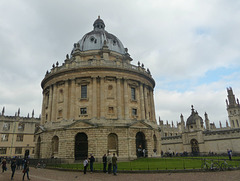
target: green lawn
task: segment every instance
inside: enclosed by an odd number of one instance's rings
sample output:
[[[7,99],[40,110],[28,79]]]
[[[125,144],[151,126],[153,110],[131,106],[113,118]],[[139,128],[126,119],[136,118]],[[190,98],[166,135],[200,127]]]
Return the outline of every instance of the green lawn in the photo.
[[[141,158],[133,161],[123,162],[118,162],[118,169],[119,171],[136,170],[134,171],[141,170],[165,170],[186,169],[200,169],[203,162],[203,158],[208,160],[208,162],[211,162],[211,160],[215,160],[214,161],[219,163],[220,164],[226,160],[226,162],[234,167],[239,167],[240,165],[240,157],[236,157],[231,161],[227,160],[229,158],[227,157],[179,157],[173,158]],[[50,167],[55,167],[59,168],[72,169],[81,170],[83,169],[83,165],[84,164],[81,163],[77,164],[65,164],[51,165],[53,166],[47,165]],[[94,163],[94,170],[102,170],[103,168],[103,164],[101,163],[96,163],[98,162]]]

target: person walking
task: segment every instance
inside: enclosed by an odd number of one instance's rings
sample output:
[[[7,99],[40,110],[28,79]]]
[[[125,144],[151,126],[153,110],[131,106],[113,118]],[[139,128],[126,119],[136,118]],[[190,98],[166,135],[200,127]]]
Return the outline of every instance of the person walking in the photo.
[[[30,180],[29,175],[29,161],[27,160],[26,159],[23,167],[23,174],[24,172],[22,180],[24,180],[25,174],[27,174],[27,179]]]
[[[227,149],[227,153],[229,157],[230,162],[232,159],[232,150]]]
[[[16,160],[14,157],[11,163],[11,169],[12,171],[11,180],[13,180],[14,175],[16,168]]]
[[[93,164],[95,161],[95,159],[93,155],[91,153],[90,155],[90,159],[89,157],[90,164],[90,168],[91,174],[93,171]]]
[[[107,157],[105,153],[102,158],[103,164],[103,172],[106,173],[107,172],[106,168],[107,164]]]
[[[117,171],[117,156],[116,158],[115,153],[113,153],[112,161],[113,169],[113,174],[116,175]]]
[[[86,174],[87,167],[88,165],[88,161],[87,157],[86,157],[83,163],[84,167],[84,174]]]
[[[5,171],[7,171],[6,163],[7,164],[5,157],[4,159],[3,157],[2,164],[2,173]]]
[[[112,157],[110,153],[109,152],[107,158],[108,170],[108,174],[111,174],[112,168]]]

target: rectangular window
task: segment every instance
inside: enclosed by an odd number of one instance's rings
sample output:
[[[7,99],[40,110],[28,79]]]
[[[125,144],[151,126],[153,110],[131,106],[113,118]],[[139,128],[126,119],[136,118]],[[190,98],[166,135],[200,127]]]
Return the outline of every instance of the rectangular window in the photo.
[[[22,142],[23,140],[23,134],[17,134],[17,138],[16,141]]]
[[[10,123],[4,123],[3,125],[3,129],[4,131],[8,131],[10,128]]]
[[[132,110],[132,114],[133,116],[137,116],[137,109],[133,108]]]
[[[80,114],[83,115],[87,114],[87,108],[80,108]]]
[[[232,120],[232,126],[235,127],[234,120]]]
[[[18,130],[20,131],[24,131],[25,126],[24,123],[19,123],[18,126]]]
[[[108,109],[108,113],[111,114],[115,113],[114,112],[114,108],[113,107],[109,107]]]
[[[8,136],[10,135],[6,134],[2,134],[1,137],[1,141],[3,142],[7,142],[8,140]]]
[[[0,154],[6,154],[7,150],[7,148],[0,148]]]
[[[135,88],[132,87],[131,90],[131,98],[132,100],[136,100]]]
[[[81,85],[81,98],[83,99],[87,98],[87,85]]]
[[[20,146],[19,148],[15,148],[15,154],[22,154],[22,148]]]

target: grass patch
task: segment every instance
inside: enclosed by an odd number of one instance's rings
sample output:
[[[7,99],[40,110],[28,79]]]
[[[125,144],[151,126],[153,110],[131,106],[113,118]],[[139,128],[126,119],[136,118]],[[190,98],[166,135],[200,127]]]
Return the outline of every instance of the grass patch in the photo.
[[[200,169],[203,162],[201,160],[206,159],[210,161],[213,160],[219,163],[220,164],[224,162],[225,159],[226,161],[226,162],[234,167],[239,167],[240,165],[240,157],[236,157],[231,161],[227,160],[229,158],[227,157],[175,157],[171,158],[143,158],[137,159],[133,161],[123,162],[118,162],[118,170],[121,171],[134,171],[145,170],[143,171],[152,170],[175,170],[188,169]],[[66,164],[48,165],[51,167],[68,169],[77,170],[83,170],[83,165],[84,164],[81,163],[77,164]],[[98,162],[94,163],[94,170],[103,170],[103,164],[101,163],[96,163]]]

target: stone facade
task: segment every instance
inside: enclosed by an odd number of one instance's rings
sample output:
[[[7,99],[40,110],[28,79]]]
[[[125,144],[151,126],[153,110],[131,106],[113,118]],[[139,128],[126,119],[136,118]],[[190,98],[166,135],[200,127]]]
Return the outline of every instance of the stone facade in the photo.
[[[98,159],[108,152],[116,152],[120,160],[127,160],[136,158],[138,148],[147,150],[149,155],[159,155],[161,149],[160,138],[160,130],[155,118],[155,108],[153,94],[155,83],[149,70],[144,68],[144,64],[136,66],[130,63],[132,60],[127,50],[115,36],[105,31],[105,24],[99,17],[94,23],[94,30],[86,35],[77,43],[75,43],[70,58],[67,54],[65,62],[60,66],[57,62],[45,76],[42,82],[43,94],[41,127],[36,134],[38,136],[37,151],[37,157],[42,158],[58,157],[73,160],[81,159],[91,153]]]
[[[207,113],[205,113],[205,128],[203,125],[203,121],[196,111],[195,112],[192,106],[192,113],[187,120],[186,125],[182,115],[180,117],[180,123],[177,123],[177,127],[175,127],[172,122],[172,127],[168,123],[164,125],[162,120],[159,120],[162,133],[161,132],[162,148],[163,152],[167,152],[170,150],[176,153],[183,153],[184,151],[194,153],[208,154],[209,152],[213,152],[219,154],[226,154],[227,149],[231,149],[235,154],[240,152],[240,129],[238,121],[240,120],[240,107],[238,99],[236,100],[231,87],[227,89],[228,95],[228,100],[226,100],[228,114],[229,118],[230,124],[230,127],[226,121],[226,127],[222,127],[221,121],[220,124],[220,128],[216,128],[215,124],[209,121]]]
[[[8,157],[17,156],[24,157],[24,155],[26,151],[28,152],[30,157],[33,158],[35,155],[35,138],[34,134],[36,127],[38,127],[40,123],[40,118],[36,118],[32,117],[22,117],[18,114],[20,114],[20,109],[18,112],[15,116],[5,116],[4,114],[4,107],[1,115],[0,113],[0,138],[1,136],[0,145],[0,157],[2,156],[6,157],[7,155]]]

